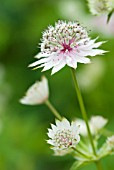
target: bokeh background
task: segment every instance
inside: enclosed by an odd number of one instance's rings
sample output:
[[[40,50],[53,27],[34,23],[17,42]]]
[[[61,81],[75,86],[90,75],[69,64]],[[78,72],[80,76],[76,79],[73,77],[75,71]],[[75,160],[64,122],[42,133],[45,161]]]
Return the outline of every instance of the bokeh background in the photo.
[[[107,41],[101,48],[110,52],[105,55],[92,58],[92,65],[86,65],[78,64],[78,69],[76,70],[80,86],[84,99],[88,114],[88,116],[99,114],[109,119],[108,129],[114,131],[114,15],[107,26],[106,21],[106,16],[98,17],[93,17],[89,12],[86,0],[60,0],[56,1],[52,0],[1,0],[0,3],[0,170],[59,170],[68,170],[74,161],[74,160],[71,156],[57,157],[53,156],[53,151],[50,150],[49,146],[46,142],[47,136],[46,134],[51,122],[54,123],[54,117],[45,105],[33,106],[25,106],[20,104],[19,100],[25,93],[28,87],[33,84],[36,80],[40,80],[42,74],[46,75],[49,81],[50,93],[50,99],[56,108],[60,111],[62,115],[66,117],[70,120],[81,116],[71,77],[70,69],[66,67],[59,72],[52,76],[50,76],[50,70],[44,73],[41,73],[41,69],[34,71],[28,68],[28,64],[36,60],[32,57],[39,52],[38,46],[43,31],[48,25],[53,24],[59,19],[68,20],[78,20],[90,30],[91,30],[90,34],[92,38],[99,36],[99,40]],[[104,170],[113,169],[114,165],[114,157],[111,156],[102,160]],[[85,170],[93,170],[97,168],[92,163],[90,166],[83,168]]]

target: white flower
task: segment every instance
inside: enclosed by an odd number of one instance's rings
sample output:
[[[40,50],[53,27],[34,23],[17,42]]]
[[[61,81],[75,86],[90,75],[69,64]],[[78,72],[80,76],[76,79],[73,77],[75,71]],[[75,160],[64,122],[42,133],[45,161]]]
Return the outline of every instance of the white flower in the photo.
[[[114,135],[110,137],[109,136],[106,142],[108,146],[109,149],[114,149]]]
[[[108,121],[109,120],[101,116],[97,115],[98,116],[92,116],[90,120],[90,125],[92,128],[94,132],[94,135],[96,133],[106,125]]]
[[[113,7],[112,5],[114,2],[114,0],[88,0],[88,4],[90,11],[93,15],[98,15],[106,13],[110,13],[108,12],[112,11]]]
[[[93,135],[97,134],[100,129],[102,129],[107,123],[109,121],[101,116],[92,116],[90,120],[89,119],[89,124],[90,130],[92,134]],[[87,136],[88,134],[85,122],[81,119],[76,119],[76,121],[75,121],[77,125],[80,125],[80,134],[83,136]]]
[[[77,68],[77,63],[83,63],[85,64],[90,63],[90,59],[86,57],[89,56],[91,56],[100,55],[106,52],[106,51],[98,49],[95,49],[100,46],[103,42],[99,42],[95,43],[96,39],[92,40],[89,38],[87,30],[83,27],[77,22],[69,22],[59,21],[55,24],[54,28],[53,26],[49,26],[47,30],[43,33],[43,36],[41,46],[41,52],[35,56],[39,60],[29,65],[31,67],[37,66],[37,68],[42,67],[43,67],[43,71],[49,70],[49,69],[53,68],[52,70],[52,74],[56,73],[58,71],[64,67],[66,65],[75,69]]]
[[[73,121],[70,125],[70,122],[65,118],[63,118],[62,121],[56,120],[56,125],[51,124],[52,129],[48,129],[48,135],[50,139],[46,141],[48,142],[48,143],[52,145],[52,149],[54,150],[56,155],[63,155],[69,152],[72,147],[76,147],[76,146],[79,142],[80,141],[79,130],[79,126],[74,122]]]
[[[47,77],[42,77],[41,81],[40,82],[38,81],[31,86],[27,91],[26,94],[20,101],[22,104],[33,105],[41,104],[43,103],[48,99],[49,95],[48,82],[46,78]]]

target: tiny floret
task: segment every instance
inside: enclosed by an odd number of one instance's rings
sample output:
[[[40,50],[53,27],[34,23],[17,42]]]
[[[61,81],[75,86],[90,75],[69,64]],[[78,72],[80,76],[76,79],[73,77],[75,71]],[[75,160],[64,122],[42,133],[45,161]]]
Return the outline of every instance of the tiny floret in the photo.
[[[63,118],[62,121],[56,120],[56,125],[51,124],[52,129],[48,129],[48,135],[50,139],[46,141],[48,142],[47,143],[51,144],[52,145],[52,149],[55,151],[55,155],[63,155],[69,152],[72,147],[76,147],[76,146],[79,142],[80,141],[79,130],[79,126],[77,126],[75,122],[70,123],[66,118]]]
[[[38,81],[31,86],[27,91],[25,96],[20,100],[20,103],[27,105],[35,105],[44,103],[48,98],[49,96],[48,82],[46,78],[46,77],[43,76],[41,80],[42,81]]]
[[[39,53],[34,57],[38,59],[39,60],[29,65],[31,67],[37,67],[35,68],[43,67],[43,72],[52,68],[52,74],[56,73],[66,65],[75,69],[77,68],[77,63],[83,63],[85,64],[90,63],[90,59],[86,57],[88,56],[92,56],[101,55],[106,52],[105,51],[100,49],[96,49],[104,42],[95,42],[97,39],[92,40],[89,38],[87,30],[77,22],[73,22],[59,21],[54,25],[56,26],[50,26],[43,32],[41,46],[40,44],[41,52]]]

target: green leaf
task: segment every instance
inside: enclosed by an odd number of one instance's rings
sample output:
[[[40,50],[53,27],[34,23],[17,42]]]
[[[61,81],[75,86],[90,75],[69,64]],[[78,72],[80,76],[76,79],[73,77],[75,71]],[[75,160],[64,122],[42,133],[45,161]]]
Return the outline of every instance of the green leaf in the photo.
[[[113,9],[108,15],[107,18],[107,24],[108,24],[112,15],[114,11]]]
[[[86,161],[82,161],[78,160],[76,161],[75,161],[70,169],[71,170],[77,170],[86,165],[90,163]]]

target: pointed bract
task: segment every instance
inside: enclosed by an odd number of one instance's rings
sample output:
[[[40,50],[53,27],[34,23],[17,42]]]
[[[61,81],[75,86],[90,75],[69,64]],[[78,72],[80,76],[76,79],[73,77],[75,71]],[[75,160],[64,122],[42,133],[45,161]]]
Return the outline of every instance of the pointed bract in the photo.
[[[106,142],[109,149],[114,150],[114,135],[109,137],[108,138]]]
[[[46,78],[46,77],[43,76],[41,81],[38,81],[31,86],[27,91],[25,96],[20,100],[20,103],[27,105],[36,105],[44,103],[48,98],[49,96],[48,82]]]

